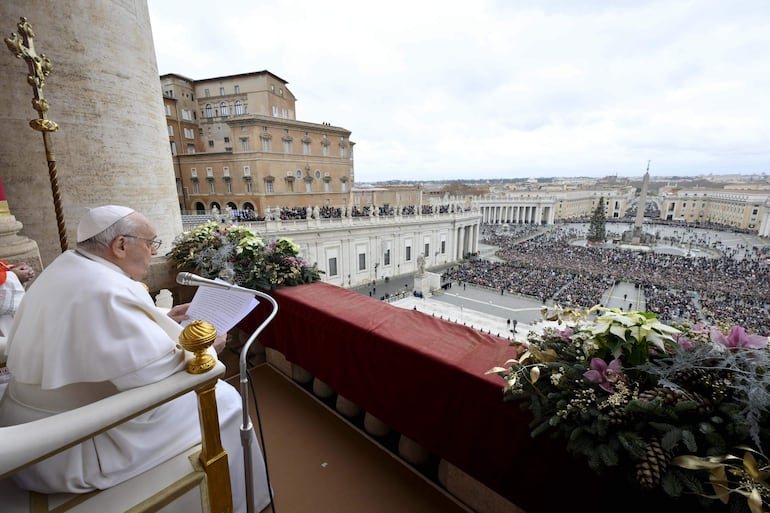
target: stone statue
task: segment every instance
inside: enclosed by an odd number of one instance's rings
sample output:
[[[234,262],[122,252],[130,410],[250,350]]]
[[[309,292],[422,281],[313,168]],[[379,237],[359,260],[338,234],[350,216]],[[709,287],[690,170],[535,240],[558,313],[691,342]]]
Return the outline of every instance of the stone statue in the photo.
[[[420,276],[424,275],[425,271],[425,257],[423,253],[420,253],[417,258],[418,271],[418,275]]]

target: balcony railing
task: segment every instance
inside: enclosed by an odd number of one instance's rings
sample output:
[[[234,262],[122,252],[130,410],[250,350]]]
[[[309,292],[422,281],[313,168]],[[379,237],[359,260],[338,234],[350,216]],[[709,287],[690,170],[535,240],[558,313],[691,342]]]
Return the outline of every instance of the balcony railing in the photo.
[[[516,404],[503,402],[501,378],[484,372],[514,356],[510,347],[502,339],[419,312],[400,308],[324,282],[272,290],[280,311],[258,340],[266,348],[267,362],[324,400],[345,418],[363,418],[362,427],[374,438],[397,437],[396,452],[404,462],[417,468],[435,460],[437,481],[460,502],[481,513],[522,511],[540,513],[588,508],[595,513],[651,511],[673,505],[657,496],[640,495],[635,489],[614,476],[599,477],[564,452],[563,444],[545,435],[532,439],[529,433],[530,415]],[[259,307],[238,327],[247,334],[268,314]],[[174,274],[169,269],[166,280]],[[680,507],[678,511],[694,511]]]

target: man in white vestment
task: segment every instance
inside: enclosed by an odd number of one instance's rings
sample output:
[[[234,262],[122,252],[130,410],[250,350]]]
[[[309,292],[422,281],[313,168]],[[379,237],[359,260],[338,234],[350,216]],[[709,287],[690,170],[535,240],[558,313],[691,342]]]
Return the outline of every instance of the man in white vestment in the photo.
[[[27,291],[8,335],[7,362],[12,378],[0,403],[0,425],[15,425],[88,404],[119,391],[155,382],[185,368],[185,352],[177,343],[187,305],[176,306],[167,314],[157,308],[141,283],[160,244],[154,226],[145,216],[127,207],[110,205],[91,209],[80,222],[77,231],[77,249],[64,252],[45,269]],[[151,468],[200,442],[196,395],[190,393],[13,475],[22,488],[46,493],[61,492],[79,493],[111,487]],[[236,389],[221,380],[216,387],[222,442],[228,454],[234,511],[246,512],[245,474],[240,436],[241,398]],[[253,440],[254,511],[259,512],[270,503],[265,468],[257,440]],[[225,333],[213,345],[219,351],[224,347]]]

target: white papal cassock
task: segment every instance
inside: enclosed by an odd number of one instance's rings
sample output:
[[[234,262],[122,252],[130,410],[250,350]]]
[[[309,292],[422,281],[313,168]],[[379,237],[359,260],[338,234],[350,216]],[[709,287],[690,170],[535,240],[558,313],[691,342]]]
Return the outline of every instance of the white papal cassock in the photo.
[[[186,355],[177,343],[181,327],[155,306],[143,286],[129,277],[118,267],[98,257],[76,250],[63,253],[30,286],[18,311],[8,338],[7,365],[13,377],[0,403],[0,425],[19,424],[77,407],[123,390],[157,381],[183,369]],[[196,394],[190,393],[18,473],[13,477],[21,487],[41,492],[83,492],[110,487],[145,471],[200,442]],[[222,442],[228,456],[235,512],[246,511],[244,464],[240,437],[241,399],[236,389],[221,380],[216,387]],[[253,439],[255,511],[260,511],[270,502],[260,446]]]

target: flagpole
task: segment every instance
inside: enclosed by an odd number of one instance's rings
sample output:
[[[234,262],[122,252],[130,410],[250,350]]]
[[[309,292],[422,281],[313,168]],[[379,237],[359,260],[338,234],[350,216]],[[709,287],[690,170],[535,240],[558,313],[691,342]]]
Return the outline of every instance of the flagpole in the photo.
[[[43,54],[37,54],[34,45],[34,34],[28,21],[25,17],[21,17],[17,26],[19,34],[12,33],[10,37],[4,39],[8,48],[18,58],[22,58],[27,62],[29,71],[27,81],[33,89],[34,96],[32,102],[33,107],[41,117],[28,122],[33,129],[42,133],[45,150],[57,224],[62,253],[68,249],[66,229],[61,202],[53,143],[50,134],[58,129],[58,125],[46,117],[49,106],[47,100],[43,97],[42,90],[45,84],[45,79],[51,71],[51,61]]]

